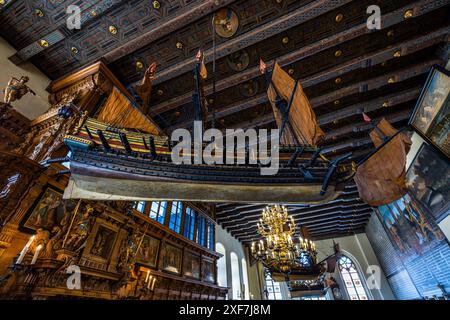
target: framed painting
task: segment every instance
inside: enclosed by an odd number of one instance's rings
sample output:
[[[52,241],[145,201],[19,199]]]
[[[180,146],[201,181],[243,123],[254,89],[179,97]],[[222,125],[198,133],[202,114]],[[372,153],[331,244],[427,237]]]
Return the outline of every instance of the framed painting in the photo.
[[[183,275],[187,277],[195,278],[196,279],[200,279],[200,256],[195,254],[188,251],[185,251],[185,255],[183,265]]]
[[[59,226],[66,212],[72,212],[76,205],[76,201],[69,201],[63,202],[62,197],[62,191],[48,186],[40,195],[31,207],[20,224],[21,229],[24,229],[24,231],[33,232],[39,228],[43,228],[48,230],[52,230],[54,226]]]
[[[450,210],[450,189],[449,185],[450,177],[450,165],[448,160],[434,149],[424,142],[419,149],[408,170],[406,177],[406,185],[409,193],[418,203],[422,210],[429,212],[435,221],[439,222],[449,214]]]
[[[428,252],[441,241],[444,239],[444,236],[428,213],[420,207],[413,197],[407,194],[401,198],[387,205],[379,206],[377,209],[381,221],[395,249],[404,262],[409,262]]]
[[[143,265],[155,268],[157,265],[157,261],[159,250],[160,240],[152,237],[148,235],[145,235],[139,248],[136,255],[136,262]]]
[[[98,225],[96,233],[89,252],[90,254],[101,258],[107,260],[111,254],[115,241],[117,232],[105,227],[102,225]]]
[[[177,274],[181,274],[182,253],[181,249],[166,242],[163,246],[161,257],[160,267],[161,269],[162,270]]]
[[[434,66],[431,70],[423,90],[415,107],[409,123],[417,132],[447,157],[450,158],[450,72],[439,66]]]
[[[210,260],[203,259],[202,264],[202,276],[203,280],[207,282],[214,283],[215,278],[214,275],[214,262]]]

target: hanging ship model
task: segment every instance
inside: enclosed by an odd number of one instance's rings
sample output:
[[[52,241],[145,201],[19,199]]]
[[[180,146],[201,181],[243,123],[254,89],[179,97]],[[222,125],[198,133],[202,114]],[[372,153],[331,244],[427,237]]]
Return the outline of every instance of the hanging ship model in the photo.
[[[279,131],[279,169],[274,175],[261,175],[262,165],[251,161],[250,147],[246,144],[243,152],[233,152],[231,164],[224,159],[223,164],[211,164],[195,161],[196,152],[186,151],[181,155],[195,160],[179,164],[172,161],[173,143],[168,136],[157,133],[142,133],[146,119],[137,104],[115,88],[95,118],[85,118],[74,133],[65,137],[65,143],[70,149],[70,156],[63,160],[70,161],[70,179],[64,198],[103,200],[179,200],[221,202],[262,203],[307,203],[314,204],[332,201],[342,194],[345,186],[354,177],[362,200],[373,206],[384,204],[402,196],[404,192],[406,154],[410,145],[409,137],[403,132],[395,130],[384,118],[377,126],[363,113],[364,119],[372,124],[373,130],[370,135],[375,145],[376,149],[356,165],[351,159],[352,154],[348,153],[329,160],[321,154],[322,149],[318,146],[325,133],[318,127],[316,116],[299,82],[293,79],[275,62],[272,72],[268,72],[266,64],[261,60],[260,69],[266,80],[268,96]],[[208,74],[200,51],[194,69],[195,87],[193,97],[195,120],[200,121],[206,119],[208,109],[203,90],[203,82]],[[143,109],[149,111],[151,84],[155,69],[154,63],[147,71],[141,84],[137,89],[137,96],[142,98]],[[198,150],[198,143],[190,146],[189,150]],[[222,155],[231,156],[227,150],[222,150]],[[200,145],[200,154],[208,144]],[[387,161],[390,165],[382,170]]]
[[[117,125],[106,121],[111,115],[106,111],[95,119],[86,118],[77,131],[65,137],[65,143],[70,149],[69,157],[71,177],[64,198],[104,200],[164,200],[168,199],[198,201],[225,202],[235,201],[245,203],[324,203],[335,199],[342,194],[345,184],[354,174],[354,165],[349,159],[352,154],[346,154],[332,160],[325,159],[317,145],[324,134],[317,124],[316,117],[299,83],[290,77],[279,65],[276,64],[271,74],[261,70],[266,75],[269,99],[280,131],[279,168],[275,175],[261,175],[262,164],[253,164],[248,160],[252,157],[248,144],[243,151],[232,154],[235,158],[234,164],[209,164],[196,162],[189,164],[177,164],[172,161],[173,145],[168,136],[140,132],[136,127],[132,128]],[[202,87],[206,71],[203,59],[198,55],[194,70],[195,87],[193,98],[196,120],[204,120],[207,109]],[[108,106],[113,105],[113,110],[122,110],[123,117],[128,116],[123,108],[118,108],[116,104],[129,104],[138,111],[137,104],[124,96],[115,87],[102,110],[112,110]],[[150,84],[144,79],[141,88]],[[196,157],[194,152],[182,156]],[[224,150],[223,154],[229,157],[229,153]],[[246,164],[237,164],[239,159]],[[207,146],[203,143],[202,150]],[[194,151],[197,146],[192,145]]]

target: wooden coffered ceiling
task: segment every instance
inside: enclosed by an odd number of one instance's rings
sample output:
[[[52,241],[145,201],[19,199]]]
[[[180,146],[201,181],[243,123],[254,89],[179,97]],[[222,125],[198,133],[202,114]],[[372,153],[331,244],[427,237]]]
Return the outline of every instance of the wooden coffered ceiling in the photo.
[[[82,17],[81,30],[69,30],[66,25],[66,7],[74,2],[67,0],[55,1],[5,0],[0,9],[0,34],[16,48],[17,53],[9,59],[16,63],[31,61],[53,80],[102,58],[126,87],[133,87],[141,78],[145,70],[153,61],[157,62],[157,77],[154,83],[150,115],[167,133],[191,123],[186,111],[190,109],[193,84],[192,69],[197,49],[204,48],[209,76],[205,89],[209,101],[213,98],[212,68],[213,44],[212,13],[223,7],[232,8],[239,18],[239,28],[231,38],[215,37],[217,62],[215,108],[215,126],[219,128],[273,128],[275,124],[265,92],[264,80],[259,74],[258,62],[261,57],[270,64],[275,60],[301,82],[327,136],[324,144],[326,156],[333,157],[343,152],[352,151],[356,160],[373,148],[368,135],[369,126],[362,121],[361,112],[365,112],[373,119],[387,118],[398,128],[405,126],[431,66],[435,64],[445,65],[449,58],[450,0],[333,0],[160,0],[156,2],[147,0],[81,1]],[[349,185],[341,198],[325,205],[290,208],[297,222],[307,227],[313,239],[319,239],[345,235],[363,231],[372,209],[360,201],[355,186]],[[240,240],[246,242],[257,237],[255,225],[263,205],[219,204],[216,209],[219,223]],[[381,8],[382,30],[367,29],[368,5],[377,5]],[[232,66],[236,56],[248,57],[248,64],[238,71]],[[47,40],[48,46],[38,44],[41,39]],[[110,33],[110,26],[116,27],[117,33]],[[141,62],[144,68],[138,68],[137,62]]]

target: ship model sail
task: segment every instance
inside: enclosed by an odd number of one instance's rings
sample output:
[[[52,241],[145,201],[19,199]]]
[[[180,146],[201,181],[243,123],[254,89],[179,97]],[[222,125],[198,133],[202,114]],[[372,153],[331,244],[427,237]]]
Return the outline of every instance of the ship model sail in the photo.
[[[405,194],[406,172],[406,158],[412,144],[411,140],[407,134],[392,127],[388,120],[382,119],[374,128],[370,134],[371,139],[374,144],[376,149],[364,159],[360,163],[354,178],[359,192],[360,198],[372,206],[378,206],[391,203],[391,202],[400,198]],[[364,115],[365,119],[368,117]]]
[[[317,125],[314,113],[302,90],[300,83],[293,80],[277,65],[271,77],[271,86],[268,91],[269,99],[275,101],[274,114],[281,129],[287,127],[279,151],[279,169],[275,175],[261,175],[262,163],[252,163],[247,160],[251,157],[249,148],[233,153],[234,161],[230,164],[214,164],[200,163],[193,161],[187,164],[176,164],[172,162],[172,143],[169,138],[160,134],[144,115],[138,112],[139,108],[119,91],[115,89],[98,114],[97,119],[88,118],[73,135],[66,136],[65,143],[71,149],[70,162],[71,177],[64,198],[104,200],[164,200],[168,199],[197,201],[259,203],[323,203],[335,199],[341,194],[346,181],[351,178],[351,164],[345,162],[348,155],[329,161],[320,156],[320,149],[315,148],[323,133]],[[199,56],[194,71],[195,87],[193,97],[195,120],[204,120],[207,110],[201,84],[206,76],[204,60]],[[194,159],[195,153],[187,152],[182,155]],[[238,163],[238,159],[244,159],[244,165]],[[116,119],[110,118],[111,114],[116,114]],[[229,153],[224,150],[223,154],[228,157]],[[196,149],[193,143],[191,151]],[[119,109],[122,116],[117,116]]]
[[[267,79],[270,79],[267,92],[269,100],[272,106],[275,119],[280,132],[281,143],[287,145],[307,145],[316,147],[325,134],[318,126],[316,116],[307,98],[299,81],[296,81],[292,78],[280,67],[278,63],[275,63],[272,74],[268,74]],[[261,72],[266,73],[262,60]]]

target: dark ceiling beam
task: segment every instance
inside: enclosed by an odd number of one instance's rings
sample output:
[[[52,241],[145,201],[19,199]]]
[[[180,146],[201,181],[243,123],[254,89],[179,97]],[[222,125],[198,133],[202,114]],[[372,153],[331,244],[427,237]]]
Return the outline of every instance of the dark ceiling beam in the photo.
[[[369,101],[356,104],[350,106],[324,115],[320,116],[318,120],[318,125],[322,126],[359,114],[372,112],[385,107],[391,107],[416,99],[420,95],[421,88],[417,87],[406,90],[399,93],[393,93],[386,96],[377,98]]]
[[[383,49],[377,51],[351,60],[343,64],[307,78],[300,80],[304,88],[315,85],[320,81],[325,81],[336,77],[342,74],[358,69],[363,69],[370,65],[375,65],[386,61],[392,58],[395,51],[401,50],[402,55],[408,55],[438,43],[444,40],[450,29],[449,27],[445,27],[415,38],[392,47]],[[343,42],[355,38],[361,34],[352,34],[351,29],[342,32],[315,43],[304,47],[283,56],[276,58],[278,63],[283,66],[288,65],[311,56],[319,52],[336,46]],[[218,92],[260,76],[259,66],[254,66],[227,78],[217,82],[216,87],[216,91]],[[189,92],[180,96],[170,99],[152,107],[155,113],[162,113],[173,109],[187,103],[191,102],[193,93]],[[205,86],[204,90],[206,95],[212,94],[213,90],[213,84]],[[390,14],[403,18],[405,7]],[[366,25],[363,24],[356,27],[358,30],[363,29],[368,30]],[[427,13],[433,10],[419,11],[418,15]]]
[[[350,0],[336,0],[332,1],[326,0],[315,0],[275,20],[260,26],[246,33],[231,39],[217,46],[215,54],[217,60],[232,53],[269,38],[293,27],[303,23],[342,6],[352,1]],[[196,58],[194,56],[185,60],[159,72],[157,77],[154,82],[155,85],[176,77],[191,70]],[[204,52],[205,62],[212,62],[213,52],[213,47]]]
[[[389,81],[394,81],[394,83],[405,81],[420,75],[427,73],[434,64],[441,64],[444,62],[439,59],[431,59],[416,65],[406,67],[400,70],[396,70],[371,79],[367,79],[354,84],[351,84],[342,88],[315,98],[310,99],[311,105],[315,108],[335,101],[351,95],[366,92],[373,90],[376,90],[389,84]]]
[[[303,208],[287,207],[290,215],[298,216],[326,212],[331,209],[338,209],[344,207],[348,207],[356,205],[358,206],[364,204],[359,200],[358,195],[359,195],[356,190],[353,197],[348,199],[340,199],[339,201],[329,202],[327,203]],[[225,226],[233,224],[240,224],[238,223],[251,219],[255,219],[256,222],[260,218],[262,210],[265,206],[256,207],[246,210],[233,210],[232,213],[226,214],[221,213],[217,215],[217,221]]]
[[[336,239],[344,237],[346,237],[365,232],[365,226],[360,226],[362,227],[355,228],[351,230],[333,231],[324,232],[310,237],[312,241],[318,241],[328,239]],[[238,240],[242,242],[244,246],[250,246],[252,242],[256,242],[263,238],[259,237],[254,237],[256,238]]]
[[[289,210],[289,215],[296,219],[306,219],[310,217],[317,217],[315,218],[325,217],[336,213],[347,213],[347,211],[358,210],[362,210],[370,208],[367,204],[355,199],[354,201],[344,204],[346,205],[340,204],[336,205],[318,209],[304,210],[299,209],[295,210]],[[223,220],[219,223],[225,228],[234,229],[241,228],[243,223],[257,223],[261,217],[261,209],[254,214],[241,216],[236,219]]]
[[[231,3],[236,0],[204,0],[199,2],[187,5],[184,12],[175,11],[175,12],[156,24],[153,29],[143,34],[119,47],[114,49],[104,56],[104,59],[109,63],[117,60],[130,53],[140,49],[145,46],[189,24],[190,24],[203,17],[211,14],[215,11]]]
[[[371,214],[371,211],[366,210],[364,213],[361,213],[356,216],[349,214],[343,215],[338,217],[334,216],[328,217],[327,219],[323,219],[319,220],[312,219],[305,221],[300,222],[296,221],[296,223],[304,227],[309,231],[317,227],[328,225],[333,225],[338,221],[343,224],[360,222],[363,221],[367,221]],[[248,224],[246,228],[236,230],[232,230],[226,229],[234,236],[239,236],[241,237],[246,235],[250,235],[258,231],[256,223],[254,224]]]
[[[374,128],[371,124],[360,122],[359,123],[351,124],[347,126],[342,127],[326,132],[325,142],[329,142],[335,140],[340,137],[353,133],[358,133],[370,131]],[[403,121],[409,118],[412,110],[406,110],[404,111],[389,115],[372,119],[376,123],[383,118],[387,120],[392,124],[398,122]]]
[[[269,124],[275,121],[275,119],[273,113],[271,112],[260,117],[246,121],[235,124],[230,126],[231,129],[240,129],[238,128],[245,130],[251,128],[255,128]]]
[[[302,205],[298,206],[294,205],[287,205],[288,210],[304,210],[325,208],[332,205],[337,204],[347,204],[355,200],[351,195],[357,195],[358,191],[356,185],[351,185],[349,186],[345,186],[344,190],[341,195],[336,199],[325,203],[313,205]],[[257,211],[267,206],[267,204],[254,204],[248,207],[248,209],[244,210],[236,210],[235,206],[225,208],[225,209],[216,210],[219,222],[222,217],[234,217],[244,215],[248,213]]]
[[[308,239],[313,238],[317,235],[324,234],[330,232],[340,232],[344,231],[344,232],[353,230],[358,229],[364,229],[369,219],[365,219],[367,220],[356,222],[354,224],[348,223],[350,224],[342,224],[336,223],[333,225],[324,226],[320,228],[309,230],[308,228]],[[254,233],[243,235],[234,235],[232,236],[241,241],[248,241],[251,239],[261,239],[262,237],[255,231]],[[295,237],[300,237],[302,232],[298,231],[295,233]]]
[[[369,138],[363,138],[361,139],[355,139],[352,141],[343,142],[333,145],[330,146],[322,150],[321,154],[326,155],[330,153],[335,153],[342,152],[345,150],[347,152],[353,151],[353,149],[360,149],[364,147],[364,148],[371,144],[372,144],[372,140]]]
[[[329,225],[317,228],[312,228],[314,229],[309,230],[309,234],[312,235],[323,233],[324,231],[335,230],[347,230],[352,229],[355,227],[365,226],[367,224],[367,220],[363,221],[346,224],[342,224],[338,222],[332,225]]]
[[[294,217],[295,223],[302,225],[310,225],[319,221],[327,221],[334,220],[342,218],[356,217],[363,216],[368,214],[370,215],[373,211],[372,209],[366,206],[360,208],[356,207],[350,208],[344,208],[329,210],[328,212],[318,215],[312,215],[298,216]],[[230,232],[246,233],[250,230],[255,230],[259,219],[253,220],[244,221],[240,222],[238,226],[231,224],[224,226],[222,222],[221,226]]]
[[[321,210],[332,206],[341,205],[347,205],[353,203],[357,200],[358,192],[356,188],[354,190],[346,192],[344,190],[344,193],[336,199],[328,202],[319,204],[304,206],[297,206],[287,205],[288,211],[291,212],[308,212],[311,210]],[[245,217],[252,213],[260,213],[263,208],[267,206],[267,204],[257,204],[253,206],[245,209],[228,208],[221,211],[217,211],[217,215],[218,221],[226,220],[230,220],[235,218],[239,218]]]
[[[295,214],[297,215],[290,214],[294,219],[298,223],[303,224],[301,223],[316,220],[326,220],[330,218],[337,218],[342,217],[353,214],[356,212],[370,212],[374,211],[367,205],[361,203],[361,205],[356,204],[349,206],[343,206],[322,211],[319,213],[311,213]],[[244,225],[252,224],[256,225],[262,215],[259,215],[255,217],[249,217],[248,219],[244,219],[238,222],[232,223],[227,221],[221,223],[222,227],[226,228],[228,230],[242,230],[246,228],[242,226]]]

